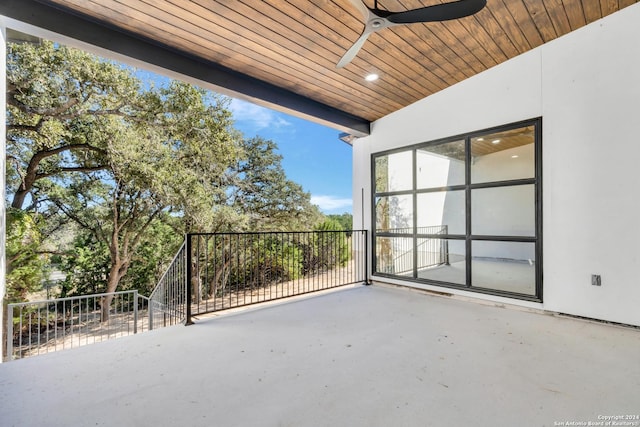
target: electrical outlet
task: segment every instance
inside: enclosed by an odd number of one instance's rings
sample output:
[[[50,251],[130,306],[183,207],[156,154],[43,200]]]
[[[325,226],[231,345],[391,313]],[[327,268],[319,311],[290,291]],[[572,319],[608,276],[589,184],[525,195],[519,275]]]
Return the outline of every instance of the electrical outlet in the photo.
[[[594,286],[601,286],[601,276],[597,274],[592,274],[591,277],[591,284]]]

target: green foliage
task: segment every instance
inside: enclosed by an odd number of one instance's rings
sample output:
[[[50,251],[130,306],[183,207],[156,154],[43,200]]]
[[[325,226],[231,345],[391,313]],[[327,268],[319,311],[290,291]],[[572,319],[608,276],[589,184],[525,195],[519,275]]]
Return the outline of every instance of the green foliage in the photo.
[[[344,213],[342,214],[334,214],[326,215],[327,218],[336,222],[340,225],[340,230],[353,230],[353,218],[352,214],[348,213]]]
[[[73,243],[73,248],[60,256],[60,269],[66,274],[66,278],[61,284],[61,297],[82,295],[105,292],[107,288],[107,280],[111,265],[109,249],[104,241],[96,239],[94,235],[85,231],[77,235]],[[129,266],[127,273],[120,282],[119,290],[137,289],[141,294],[148,295],[160,278],[182,242],[182,236],[176,234],[171,226],[163,221],[157,220],[152,223],[150,232],[136,250]]]
[[[41,243],[41,236],[37,216],[17,209],[8,208],[6,212],[6,245],[5,249],[6,257],[6,301],[10,303],[24,301],[28,293],[38,291],[46,274],[45,263],[42,257],[37,253]]]
[[[297,279],[301,275],[303,254],[301,248],[279,235],[269,235],[265,238],[252,238],[249,247],[240,251],[240,262],[234,263],[233,268],[230,273],[230,284],[236,288],[255,288],[267,286],[271,284]]]
[[[232,128],[231,114],[226,107],[228,100],[181,82],[172,82],[165,87],[145,90],[129,69],[78,50],[43,41],[42,45],[18,44],[8,46],[8,113],[7,150],[11,165],[7,190],[12,205],[19,209],[30,203],[24,210],[37,210],[72,221],[92,237],[85,243],[94,250],[108,255],[109,265],[105,291],[115,291],[133,264],[137,269],[137,276],[151,278],[151,271],[157,268],[140,269],[134,258],[143,259],[144,247],[149,247],[159,229],[153,226],[161,216],[181,233],[190,229],[207,229],[215,223],[215,206],[225,201],[226,191],[220,180],[234,164],[241,150],[238,133]],[[96,279],[79,278],[79,283],[68,283],[68,292],[104,287]],[[86,263],[80,252],[74,269],[84,268],[94,271],[96,266]],[[128,278],[122,285],[139,284],[139,279]],[[158,241],[167,241],[164,234]],[[159,260],[150,259],[151,266]],[[77,246],[73,251],[82,252]]]
[[[320,212],[310,201],[310,194],[304,191],[300,185],[287,179],[285,172],[281,165],[282,156],[277,153],[277,144],[270,140],[266,140],[260,137],[242,140],[243,155],[233,172],[233,182],[232,205],[249,216],[247,227],[252,230],[273,231],[271,230],[290,231],[308,229],[321,218]]]
[[[136,289],[144,295],[149,295],[167,268],[183,241],[183,236],[174,232],[174,228],[168,224],[169,219],[154,221],[148,234],[135,252],[130,264],[127,274],[121,281],[120,290]]]
[[[192,284],[197,283],[202,287],[202,297],[206,299],[232,292],[253,291],[274,284],[281,283],[345,266],[351,258],[350,239],[337,222],[329,220],[319,225],[315,232],[295,233],[229,233],[194,237],[192,241],[193,259],[193,269]]]
[[[34,248],[30,256],[24,250],[12,273],[20,278],[9,282],[9,294],[22,298],[40,282],[43,260],[35,255],[48,238],[53,242],[67,276],[63,289],[64,295],[132,289],[149,291],[178,247],[183,233],[256,230],[291,230],[308,229],[323,217],[301,186],[287,179],[275,142],[256,137],[245,140],[233,126],[232,115],[228,108],[229,99],[177,81],[170,81],[166,86],[146,88],[129,69],[84,52],[45,41],[41,45],[9,43],[7,58],[7,137],[8,173],[6,193],[15,209],[33,213],[44,220],[37,226],[23,223],[12,238]],[[296,277],[298,269],[275,265],[270,260],[285,252],[302,263],[304,249],[293,245],[285,246],[263,242],[252,248],[253,258],[248,258],[247,271],[224,272],[238,278],[251,272],[252,277],[263,276],[265,281]],[[71,247],[64,247],[59,230],[65,229],[65,221],[75,224]]]
[[[327,218],[322,222],[318,224],[314,227],[314,230],[319,231],[343,231],[344,229],[340,223],[340,222],[336,220],[331,218]]]
[[[61,292],[60,297],[64,297],[100,293],[105,292],[110,263],[109,251],[107,245],[103,242],[97,239],[90,233],[83,232],[76,237],[73,243],[73,248],[61,257],[60,269],[66,274],[65,280],[61,282]]]
[[[315,227],[316,233],[315,232],[309,244],[304,246],[304,253],[303,270],[305,274],[311,271],[318,271],[332,269],[339,266],[344,266],[349,260],[351,256],[349,246],[347,233],[341,232],[343,229],[341,225],[337,220],[327,219]]]
[[[168,87],[159,89],[154,93],[144,94],[148,102],[156,111],[144,130],[143,139],[133,147],[130,142],[119,148],[122,157],[115,160],[114,165],[122,165],[128,174],[134,167],[139,177],[148,177],[142,183],[160,197],[173,213],[182,217],[182,232],[210,231],[219,229],[228,222],[235,223],[236,219],[222,208],[226,203],[229,170],[236,165],[241,153],[241,139],[239,134],[232,126],[231,113],[227,108],[229,100],[217,95],[213,95],[185,83],[172,81]]]
[[[108,131],[114,118],[122,116],[133,110],[139,90],[139,82],[117,65],[78,50],[44,41],[37,45],[26,43],[7,45],[7,154],[8,161],[7,176],[7,194],[12,197],[11,205],[16,208],[22,208],[29,195],[33,196],[42,182],[63,172],[99,170],[105,167],[104,148],[110,136]],[[28,208],[32,209],[42,201],[34,198]]]

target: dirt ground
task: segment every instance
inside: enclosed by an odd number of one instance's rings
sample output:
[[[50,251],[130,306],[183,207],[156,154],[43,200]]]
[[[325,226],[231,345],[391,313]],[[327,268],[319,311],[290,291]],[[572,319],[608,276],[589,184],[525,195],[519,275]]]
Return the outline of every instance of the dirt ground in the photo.
[[[192,315],[207,313],[277,299],[328,289],[343,285],[365,280],[362,266],[351,260],[347,265],[313,275],[303,277],[290,281],[273,284],[269,286],[252,289],[225,289],[221,295],[215,295],[209,298],[203,298],[199,302],[192,304]]]

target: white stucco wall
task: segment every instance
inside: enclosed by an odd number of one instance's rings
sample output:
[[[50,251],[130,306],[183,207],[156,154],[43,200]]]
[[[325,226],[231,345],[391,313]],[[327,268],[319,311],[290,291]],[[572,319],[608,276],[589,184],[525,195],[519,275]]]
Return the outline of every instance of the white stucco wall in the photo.
[[[537,304],[507,300],[513,303],[565,313],[636,325],[640,325],[640,238],[637,160],[640,156],[637,125],[640,121],[640,4],[635,4],[594,23],[515,58],[379,120],[372,125],[372,135],[354,142],[354,194],[365,193],[364,216],[359,205],[354,206],[355,227],[360,228],[360,218],[364,218],[364,227],[370,230],[370,155],[376,152],[543,116],[543,205],[544,303]],[[591,286],[591,274],[601,274],[602,287]],[[501,301],[506,299],[461,292],[456,293]]]

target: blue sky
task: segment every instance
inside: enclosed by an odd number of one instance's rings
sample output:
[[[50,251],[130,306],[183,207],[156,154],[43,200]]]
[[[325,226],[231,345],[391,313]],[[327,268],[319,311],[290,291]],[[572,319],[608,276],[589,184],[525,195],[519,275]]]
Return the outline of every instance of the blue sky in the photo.
[[[299,184],[311,195],[312,203],[317,204],[325,214],[352,213],[352,147],[338,139],[339,131],[292,116],[261,107],[238,99],[233,99],[229,107],[233,113],[236,127],[247,137],[259,136],[276,142],[283,157],[282,164],[289,179]]]

